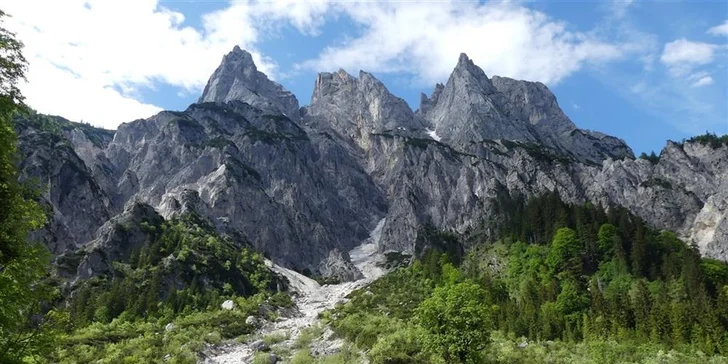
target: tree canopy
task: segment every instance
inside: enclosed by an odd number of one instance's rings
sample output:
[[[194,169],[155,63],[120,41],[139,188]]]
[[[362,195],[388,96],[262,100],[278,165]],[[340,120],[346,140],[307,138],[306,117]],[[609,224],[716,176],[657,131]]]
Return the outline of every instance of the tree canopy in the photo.
[[[53,343],[48,325],[49,320],[55,313],[50,311],[42,320],[33,319],[34,315],[42,314],[41,304],[52,299],[54,291],[43,279],[47,276],[49,265],[48,252],[41,244],[27,241],[29,232],[41,227],[45,220],[43,211],[35,200],[37,194],[31,189],[18,182],[16,136],[12,122],[12,114],[24,110],[23,98],[17,86],[18,82],[23,79],[27,64],[21,52],[23,45],[13,34],[1,26],[5,13],[0,10],[0,362],[5,363],[19,362],[52,349]]]

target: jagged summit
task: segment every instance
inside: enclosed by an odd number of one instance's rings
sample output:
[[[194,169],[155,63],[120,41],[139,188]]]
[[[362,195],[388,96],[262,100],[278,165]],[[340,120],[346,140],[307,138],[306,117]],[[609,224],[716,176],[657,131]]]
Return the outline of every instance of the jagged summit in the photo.
[[[633,155],[620,139],[577,128],[560,108],[555,97],[544,84],[494,76],[490,78],[466,56],[461,56],[446,84],[437,84],[429,97],[424,96],[417,114],[373,75],[360,70],[356,78],[343,70],[318,74],[311,104],[301,118],[279,117],[278,112],[297,113],[298,103],[293,95],[258,71],[251,54],[237,47],[224,57],[198,102],[184,111],[170,111],[120,126],[113,136],[74,126],[60,128],[57,136],[44,128],[45,118],[18,124],[23,178],[49,181],[49,192],[43,197],[54,212],[42,238],[56,256],[88,247],[90,241],[117,243],[98,234],[102,226],[125,211],[130,202],[149,204],[165,220],[191,210],[240,244],[250,244],[290,268],[308,269],[315,274],[332,274],[331,267],[346,267],[346,252],[368,238],[376,227],[379,249],[413,252],[424,226],[459,233],[475,228],[495,232],[497,226],[484,226],[480,223],[498,221],[496,203],[502,195],[533,197],[556,189],[565,202],[624,206],[658,228],[674,230],[698,243],[702,252],[727,260],[728,212],[728,148],[697,143],[669,144],[658,161],[617,157]],[[98,274],[91,261],[82,276]],[[67,266],[77,275],[78,263]],[[75,254],[69,262],[81,262]]]
[[[560,108],[553,93],[542,83],[517,80],[498,76],[491,78],[465,54],[461,53],[446,84],[437,84],[430,97],[422,95],[417,113],[413,112],[404,100],[390,93],[386,86],[371,73],[359,71],[358,78],[341,69],[335,72],[320,72],[316,79],[310,105],[306,109],[306,124],[320,130],[328,130],[362,145],[369,134],[390,131],[412,136],[419,136],[418,130],[433,129],[444,142],[462,149],[486,140],[508,140],[541,144],[560,154],[573,157],[581,162],[600,163],[607,158],[633,157],[632,151],[619,139],[577,128]],[[299,103],[293,94],[258,70],[250,53],[237,46],[224,57],[220,65],[210,78],[198,102],[216,102],[241,101],[267,112],[282,112],[294,120],[300,119]]]
[[[464,148],[484,140],[507,140],[534,143],[547,147],[562,155],[571,156],[580,162],[600,163],[607,158],[633,157],[632,151],[622,140],[580,129],[565,115],[559,106],[553,93],[542,83],[517,80],[509,78],[496,76],[489,78],[466,54],[462,53],[445,86],[438,85],[430,98],[422,97],[419,114],[433,127],[444,142]]]
[[[490,80],[482,69],[473,62],[465,53],[461,53],[455,68],[449,77],[448,84],[452,83],[475,89],[481,92],[488,94],[492,93],[496,91],[493,86]]]
[[[341,137],[362,145],[371,133],[376,133],[385,131],[398,130],[403,132],[424,129],[421,120],[417,119],[405,100],[390,93],[386,86],[372,74],[361,70],[358,79],[341,69],[333,73],[323,72],[318,74],[311,101],[311,105],[307,107],[306,122],[319,130],[333,131]]]
[[[263,73],[258,70],[250,53],[236,45],[231,52],[224,56],[220,65],[211,76],[198,102],[226,102],[235,100],[242,101],[266,111],[283,113],[294,119],[299,118],[299,103],[295,96],[279,84],[271,80]]]
[[[437,83],[430,97],[423,93],[421,93],[420,100],[420,105],[418,110],[418,114],[424,114],[428,112],[437,102],[445,86],[441,83]]]

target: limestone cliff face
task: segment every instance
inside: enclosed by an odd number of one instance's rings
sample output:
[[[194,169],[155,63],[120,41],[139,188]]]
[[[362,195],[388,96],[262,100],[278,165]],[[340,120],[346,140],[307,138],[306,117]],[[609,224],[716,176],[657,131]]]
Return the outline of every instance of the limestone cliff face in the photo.
[[[495,198],[503,194],[533,196],[556,190],[566,202],[624,206],[657,228],[674,230],[689,242],[696,242],[703,254],[728,260],[728,145],[716,148],[698,143],[667,143],[658,163],[634,159],[632,152],[620,139],[580,129],[561,111],[554,96],[543,84],[488,76],[463,54],[445,86],[438,84],[430,97],[423,95],[420,109],[414,112],[372,75],[362,71],[357,79],[343,71],[318,74],[311,104],[300,112],[294,96],[258,71],[248,53],[237,48],[227,55],[209,82],[199,102],[180,112],[165,111],[148,118],[123,124],[113,133],[66,122],[64,131],[52,134],[32,123],[19,123],[22,178],[37,178],[46,189],[43,200],[52,210],[50,225],[36,234],[51,247],[66,275],[83,279],[103,272],[113,259],[124,259],[131,247],[144,241],[143,230],[124,230],[131,238],[120,239],[119,225],[137,226],[142,220],[169,218],[191,210],[210,221],[217,229],[257,248],[285,266],[346,280],[359,276],[345,253],[366,239],[381,220],[381,249],[411,252],[424,225],[463,234],[497,218],[492,211]],[[431,138],[433,128],[440,141]]]
[[[242,101],[263,110],[280,112],[295,120],[299,118],[299,106],[298,101],[294,95],[279,84],[271,80],[263,73],[258,71],[250,53],[235,46],[232,52],[226,55],[220,65],[210,78],[199,100],[200,103],[207,102],[217,102]]]
[[[367,150],[368,146],[369,134],[385,132],[406,135],[424,135],[425,129],[424,121],[417,118],[404,100],[391,94],[384,85],[371,74],[361,71],[358,78],[353,77],[343,70],[333,73],[320,73],[317,78],[310,106],[305,109],[305,125],[313,130],[330,133],[346,145],[350,145],[355,148]]]
[[[49,210],[49,218],[45,228],[34,233],[32,237],[44,240],[51,253],[55,255],[77,248],[80,244],[92,239],[97,229],[113,216],[114,210],[109,197],[100,185],[82,157],[89,158],[95,153],[101,151],[113,134],[107,131],[96,129],[92,136],[96,144],[92,143],[83,131],[93,129],[80,124],[75,128],[53,132],[39,128],[32,116],[16,119],[18,128],[18,142],[21,160],[19,167],[21,179],[41,191],[41,203]],[[66,119],[49,117],[48,123],[68,123]]]
[[[630,148],[622,141],[616,138],[599,133],[578,129],[573,123],[561,110],[554,96],[543,83],[522,81],[496,76],[491,79],[464,54],[461,54],[456,67],[445,85],[437,85],[431,98],[423,100],[420,113],[434,128],[438,135],[442,137],[442,141],[460,149],[468,149],[472,143],[478,143],[484,140],[507,140],[536,143],[549,148],[562,155],[569,156],[580,162],[598,164],[607,158],[634,157]]]

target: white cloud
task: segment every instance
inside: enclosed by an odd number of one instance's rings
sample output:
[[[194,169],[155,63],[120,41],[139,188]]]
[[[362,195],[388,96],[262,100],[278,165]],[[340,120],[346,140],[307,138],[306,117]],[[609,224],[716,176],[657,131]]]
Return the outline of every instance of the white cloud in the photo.
[[[665,44],[660,60],[667,66],[673,76],[682,76],[690,72],[695,66],[708,64],[713,61],[715,52],[717,46],[712,44],[699,42],[693,42],[682,38]]]
[[[704,71],[700,71],[692,74],[686,79],[690,84],[691,87],[695,88],[710,85],[714,83],[712,76],[708,72]]]
[[[278,70],[275,63],[256,51],[256,46],[287,24],[307,35],[318,35],[328,19],[344,15],[354,23],[352,35],[344,42],[327,47],[315,58],[300,63],[299,67],[317,71],[345,68],[352,72],[362,69],[373,72],[398,74],[422,84],[446,81],[461,52],[465,52],[489,74],[556,83],[587,66],[599,66],[622,59],[642,60],[648,70],[657,58],[674,74],[681,74],[681,84],[704,85],[712,79],[708,74],[693,79],[694,68],[713,62],[720,46],[679,39],[665,45],[662,54],[653,36],[629,30],[621,32],[597,27],[586,33],[574,32],[564,23],[513,2],[489,2],[485,4],[448,1],[422,3],[404,2],[367,2],[235,0],[220,3],[222,9],[203,15],[200,29],[191,28],[182,14],[165,8],[160,0],[111,1],[107,0],[0,0],[0,8],[14,16],[7,24],[26,44],[25,53],[30,62],[29,84],[22,86],[29,104],[42,112],[53,113],[107,127],[155,113],[159,107],[138,101],[139,90],[163,83],[178,87],[178,95],[197,95],[224,54],[236,44],[250,51],[260,69],[275,78],[285,77],[291,70]],[[637,93],[647,92],[646,83],[637,83],[632,91]],[[628,1],[615,6],[623,10],[633,2]],[[711,28],[710,33],[720,32],[723,26]],[[629,92],[626,82],[619,87]]]
[[[700,87],[710,85],[714,82],[712,77],[710,76],[703,76],[701,77],[691,84],[691,87]]]
[[[149,116],[161,110],[158,106],[143,103],[132,98],[121,95],[111,87],[81,78],[68,71],[58,68],[47,62],[34,62],[33,71],[28,74],[28,82],[23,88],[23,92],[27,99],[27,103],[45,113],[59,115],[71,120],[89,122],[95,125],[107,128],[115,128],[118,124]],[[52,88],[48,85],[58,85]]]
[[[278,71],[274,62],[256,51],[256,45],[285,24],[290,24],[303,34],[316,35],[328,18],[345,14],[364,30],[363,34],[341,46],[326,48],[318,58],[304,62],[305,66],[317,71],[343,68],[376,72],[403,72],[429,84],[445,79],[451,71],[460,52],[465,52],[488,73],[555,83],[587,64],[618,59],[624,55],[623,44],[610,44],[585,34],[566,31],[566,25],[549,18],[542,13],[511,4],[493,4],[485,5],[445,2],[422,4],[395,2],[380,3],[310,2],[292,0],[274,1],[231,1],[219,10],[203,15],[201,30],[186,25],[184,15],[164,7],[160,0],[110,1],[106,0],[28,0],[22,1],[0,0],[0,7],[13,16],[7,24],[26,44],[25,54],[30,64],[28,78],[31,83],[23,86],[28,104],[42,112],[58,114],[112,128],[122,122],[146,116],[160,108],[138,101],[139,90],[163,83],[181,88],[177,95],[198,93],[224,54],[236,44],[250,51],[260,69],[273,77],[284,77],[287,73]]]
[[[709,34],[718,36],[723,35],[728,36],[728,20],[726,20],[723,24],[715,26],[709,29],[707,32]]]
[[[456,2],[439,2],[423,5],[407,2],[382,3],[343,3],[336,6],[337,10],[345,13],[364,29],[363,34],[339,46],[327,47],[318,58],[304,62],[299,66],[315,70],[331,70],[343,68],[354,72],[361,68],[373,72],[406,73],[415,74],[419,81],[430,84],[447,78],[455,64],[459,53],[464,52],[489,75],[499,75],[555,83],[586,65],[616,60],[638,48],[630,44],[610,44],[587,34],[568,31],[565,24],[556,21],[539,12],[509,3],[491,3],[483,4]]]
[[[300,9],[300,5],[275,2],[246,3],[235,2],[223,9],[204,15],[202,20],[203,28],[199,30],[185,25],[183,14],[166,9],[156,0],[113,1],[103,0],[23,0],[0,0],[0,7],[13,17],[7,20],[8,27],[25,43],[24,53],[29,62],[28,84],[21,86],[28,104],[41,112],[58,114],[74,119],[82,119],[96,125],[113,128],[122,122],[148,116],[159,108],[136,100],[137,89],[147,87],[151,88],[159,82],[179,87],[186,93],[198,93],[223,56],[236,45],[250,50],[259,68],[268,74],[275,73],[275,64],[255,52],[255,46],[261,35],[256,27],[272,18],[287,19],[303,31],[316,25],[308,20],[322,6]]]
[[[704,64],[709,63],[713,60],[714,52],[716,46],[712,44],[697,42],[693,42],[682,38],[666,44],[661,58],[661,61],[666,64],[686,63],[699,64]]]

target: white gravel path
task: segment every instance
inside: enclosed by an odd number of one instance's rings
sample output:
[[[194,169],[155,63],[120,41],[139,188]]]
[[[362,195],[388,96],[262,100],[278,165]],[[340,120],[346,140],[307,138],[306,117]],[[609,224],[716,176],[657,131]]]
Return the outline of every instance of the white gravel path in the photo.
[[[319,313],[332,308],[339,302],[343,302],[349,293],[370,283],[384,274],[385,270],[376,265],[384,258],[378,251],[378,245],[385,219],[383,218],[372,232],[370,237],[359,246],[349,252],[352,262],[363,274],[364,278],[357,281],[331,285],[320,285],[315,281],[294,271],[277,265],[269,261],[265,262],[275,272],[288,278],[291,288],[299,294],[293,300],[301,314],[296,317],[288,318],[267,324],[257,332],[262,335],[279,334],[286,334],[290,337],[284,344],[292,345],[303,329],[315,325],[318,321]],[[247,343],[226,344],[216,349],[219,354],[207,358],[201,363],[208,364],[228,364],[251,363],[254,353]]]

